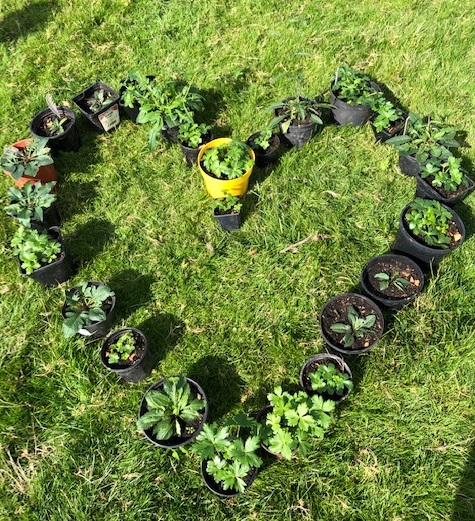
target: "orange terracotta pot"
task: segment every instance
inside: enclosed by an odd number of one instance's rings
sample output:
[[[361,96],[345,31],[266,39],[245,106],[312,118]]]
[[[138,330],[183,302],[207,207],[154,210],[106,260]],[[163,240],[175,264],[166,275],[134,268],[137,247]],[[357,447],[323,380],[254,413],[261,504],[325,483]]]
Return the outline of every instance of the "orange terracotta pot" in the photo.
[[[58,182],[58,175],[53,163],[52,165],[41,166],[38,172],[35,177],[27,176],[23,176],[17,180],[12,178],[12,180],[18,188],[22,187],[28,182],[33,184],[39,181],[44,185],[45,184],[53,181]],[[15,147],[21,149],[27,146],[31,141],[31,139],[23,139],[11,145]],[[4,170],[4,173],[10,177],[12,176],[9,172]]]

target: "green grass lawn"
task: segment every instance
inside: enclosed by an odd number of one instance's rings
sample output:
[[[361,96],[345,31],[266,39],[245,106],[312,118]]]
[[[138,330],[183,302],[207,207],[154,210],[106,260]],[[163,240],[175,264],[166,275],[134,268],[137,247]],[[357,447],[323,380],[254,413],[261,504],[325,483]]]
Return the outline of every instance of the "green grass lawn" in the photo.
[[[371,128],[325,127],[302,151],[289,150],[274,169],[255,172],[245,204],[246,221],[237,233],[227,234],[217,227],[197,169],[188,169],[179,148],[162,143],[153,154],[147,147],[147,128],[124,120],[116,132],[97,136],[80,120],[83,145],[79,153],[64,153],[55,162],[61,179],[58,194],[66,245],[81,267],[69,284],[47,290],[20,275],[9,245],[16,224],[0,213],[0,449],[0,519],[21,521],[142,520],[248,520],[389,521],[436,520],[467,521],[475,519],[475,388],[475,240],[474,195],[456,207],[469,230],[465,244],[442,263],[414,304],[388,318],[385,336],[370,354],[348,360],[355,376],[356,390],[338,410],[329,433],[306,458],[283,463],[269,460],[250,489],[228,503],[211,495],[201,481],[198,458],[189,452],[166,453],[148,443],[135,427],[139,401],[149,385],[167,375],[183,373],[199,381],[209,397],[211,421],[238,411],[258,411],[275,385],[294,386],[304,359],[324,349],[316,319],[326,299],[357,287],[361,269],[369,258],[387,251],[395,237],[400,210],[414,195],[415,181],[399,173],[396,151],[375,144]],[[58,102],[67,101],[97,79],[116,87],[132,67],[165,80],[178,73],[198,86],[208,99],[216,135],[245,139],[269,121],[268,104],[296,94],[314,96],[327,91],[336,67],[347,62],[390,88],[402,105],[420,114],[437,114],[466,131],[468,143],[475,146],[475,6],[460,0],[300,1],[226,2],[115,0],[0,0],[0,147],[27,136],[30,118],[45,107],[44,95],[50,91]],[[130,325],[144,330],[159,359],[147,381],[127,386],[100,364],[99,345],[61,336],[61,312],[65,289],[83,280],[102,280],[116,291],[118,302],[117,328]],[[320,236],[287,253],[281,250],[316,233]],[[3,206],[10,180],[0,176],[0,197]],[[473,148],[463,149],[468,162],[475,161]]]

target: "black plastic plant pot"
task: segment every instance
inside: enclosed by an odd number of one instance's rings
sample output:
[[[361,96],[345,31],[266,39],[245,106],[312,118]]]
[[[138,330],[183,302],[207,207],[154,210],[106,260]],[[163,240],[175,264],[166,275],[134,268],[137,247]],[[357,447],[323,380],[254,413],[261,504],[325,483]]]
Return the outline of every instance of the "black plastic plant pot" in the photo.
[[[384,318],[381,310],[376,303],[366,296],[355,293],[347,293],[335,296],[325,303],[319,317],[321,335],[326,344],[333,350],[344,354],[355,355],[367,352],[375,346],[380,339],[384,331]],[[356,340],[352,347],[344,347],[343,334],[331,331],[331,326],[336,323],[343,323],[348,324],[347,314],[351,305],[357,311],[361,318],[371,315],[376,315],[376,320],[374,325],[371,329],[372,332],[364,335]]]
[[[465,227],[462,220],[452,208],[442,205],[446,209],[452,213],[452,220],[458,230],[461,237],[454,245],[448,248],[435,248],[424,243],[410,232],[409,228],[405,220],[405,216],[409,209],[409,204],[402,209],[399,219],[399,229],[394,243],[391,250],[395,252],[405,254],[427,266],[430,265],[434,266],[438,265],[443,258],[460,246],[463,242],[466,234]]]
[[[399,155],[399,166],[402,173],[406,175],[415,177],[421,173],[421,168],[418,162],[415,157],[411,156],[407,156]]]
[[[240,494],[240,492],[233,489],[224,490],[219,483],[216,482],[213,478],[207,471],[206,467],[209,460],[201,460],[201,474],[207,488],[213,493],[223,499],[228,499],[236,496]],[[254,481],[258,473],[258,468],[252,468],[248,475],[243,478],[246,484],[246,491]]]
[[[271,138],[270,145],[265,151],[259,147],[257,148],[253,148],[252,144],[254,140],[259,136],[260,132],[256,132],[249,137],[247,141],[247,145],[254,149],[255,157],[255,163],[257,167],[263,168],[276,162],[279,156],[279,151],[281,142],[279,136],[275,134]]]
[[[197,163],[198,155],[202,146],[213,139],[213,136],[210,132],[203,137],[203,142],[200,146],[196,148],[188,146],[179,141],[178,142],[180,146],[182,152],[186,159],[187,164],[190,168]]]
[[[77,152],[81,145],[81,139],[76,124],[76,116],[73,110],[67,107],[57,106],[61,119],[66,117],[67,121],[64,125],[64,132],[57,135],[50,135],[47,129],[46,122],[52,118],[57,119],[54,113],[48,108],[35,115],[31,122],[29,127],[32,134],[37,138],[41,138],[48,137],[48,147],[55,151],[72,151]]]
[[[373,128],[376,142],[385,143],[387,140],[402,134],[404,130],[407,115],[405,114],[402,119],[395,122],[393,126],[389,129],[384,129],[380,132],[377,132],[373,125]]]
[[[81,93],[73,98],[73,101],[93,129],[100,133],[116,129],[120,125],[119,103],[119,95],[107,85],[101,82],[96,82]],[[93,93],[99,90],[103,90],[110,95],[110,102],[104,107],[95,112],[91,112],[86,101],[93,96]]]
[[[177,144],[179,142],[178,139],[178,134],[179,128],[177,127],[169,127],[171,128],[167,128],[163,129],[161,133],[164,140],[168,142],[173,144]]]
[[[115,295],[111,297],[111,301],[106,312],[106,318],[102,321],[93,323],[84,327],[78,331],[78,334],[85,337],[90,340],[97,340],[106,336],[111,329],[115,320],[116,312],[116,297]],[[88,281],[88,285],[98,286],[105,285],[101,282],[95,281]],[[62,316],[64,320],[66,317],[67,306],[65,301],[62,310]],[[76,290],[76,288],[71,288],[68,292],[68,294],[73,294]]]
[[[365,294],[380,305],[390,309],[400,309],[414,300],[424,287],[424,275],[422,270],[418,264],[407,256],[395,254],[387,254],[371,258],[364,267],[361,274],[360,281],[361,286]],[[385,290],[381,290],[378,280],[373,277],[379,273],[386,273],[390,275],[394,273],[396,277],[404,277],[408,282],[406,296],[404,296],[404,292],[392,284]]]
[[[219,214],[217,209],[215,209],[213,214],[216,220],[220,225],[223,230],[228,231],[234,231],[239,229],[241,225],[241,215],[240,211],[233,211],[233,213]]]
[[[54,261],[35,270],[27,276],[40,283],[46,287],[56,285],[67,281],[74,274],[73,261],[65,250],[60,231],[58,227],[52,227],[48,229],[48,234],[53,238],[61,243],[62,248],[59,257]],[[20,267],[20,271],[25,275],[24,271]]]
[[[135,383],[143,380],[149,376],[154,366],[154,360],[153,355],[148,346],[147,340],[144,334],[139,330],[135,328],[124,328],[110,335],[104,342],[101,351],[101,361],[105,368],[116,374],[122,379],[127,382]],[[134,337],[136,346],[136,355],[132,364],[118,363],[113,364],[109,363],[107,355],[113,345],[118,341],[120,337],[128,332],[132,333]]]
[[[330,101],[333,106],[332,111],[333,116],[336,122],[341,125],[346,125],[357,126],[362,125],[370,119],[373,113],[371,107],[368,105],[362,105],[350,104],[338,98],[332,89],[333,83],[330,86]],[[375,91],[380,91],[379,85],[371,81],[371,86]]]
[[[451,206],[460,201],[464,200],[475,188],[475,184],[468,176],[464,175],[467,186],[461,186],[459,190],[452,192],[454,196],[448,197],[444,197],[438,190],[431,186],[429,182],[417,175],[416,177],[417,181],[416,193],[415,197],[426,199],[434,199],[448,206]],[[443,192],[448,196],[451,192]]]
[[[297,149],[301,149],[305,144],[309,142],[316,130],[317,124],[310,122],[301,122],[297,124],[290,125],[286,133],[281,132],[282,140],[289,146],[294,147]],[[282,132],[281,123],[280,125],[281,130]]]
[[[195,392],[198,398],[205,400],[205,408],[199,425],[192,435],[186,438],[175,436],[167,440],[160,440],[155,437],[151,429],[145,430],[143,435],[154,445],[161,448],[170,449],[181,447],[193,442],[198,436],[207,420],[209,412],[208,402],[205,393],[199,384],[193,380],[187,377],[186,379],[191,389],[192,393]],[[152,390],[161,390],[165,379],[163,379],[148,388],[141,400],[139,407],[138,419],[148,411],[145,397],[148,392]]]
[[[61,224],[61,217],[54,203],[50,207],[43,210],[43,221],[38,221],[32,220],[32,227],[39,229],[57,227]]]
[[[324,365],[334,364],[337,369],[342,373],[348,374],[351,380],[353,378],[351,370],[347,363],[339,356],[327,353],[320,353],[308,359],[303,365],[300,371],[299,380],[301,388],[310,395],[319,394],[326,400],[332,400],[336,403],[340,403],[346,399],[350,393],[350,390],[346,388],[342,395],[323,393],[318,393],[311,388],[310,379],[309,375],[313,372],[317,371],[319,366],[323,364]]]

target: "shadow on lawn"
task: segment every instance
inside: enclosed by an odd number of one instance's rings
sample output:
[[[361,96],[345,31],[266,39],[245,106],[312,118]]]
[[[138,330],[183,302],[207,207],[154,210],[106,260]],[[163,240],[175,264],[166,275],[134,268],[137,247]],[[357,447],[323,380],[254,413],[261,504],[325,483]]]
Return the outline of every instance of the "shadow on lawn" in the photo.
[[[31,33],[39,30],[51,18],[54,11],[58,11],[58,7],[56,2],[50,0],[37,3],[29,3],[24,7],[5,16],[3,20],[0,24],[0,42],[12,42]]]
[[[472,446],[465,469],[458,487],[452,513],[451,521],[471,521],[475,520],[475,442]]]
[[[70,235],[66,238],[67,248],[70,253],[80,266],[85,263],[90,262],[100,253],[103,251],[104,247],[114,236],[115,226],[108,221],[99,219],[92,219],[78,228]]]
[[[161,313],[147,319],[136,327],[144,333],[148,341],[149,347],[153,355],[156,364],[165,357],[168,351],[172,350],[175,345],[179,342],[185,331],[185,324],[179,319],[171,314],[165,313]]]
[[[245,384],[233,366],[222,357],[209,355],[200,359],[192,365],[187,372],[187,376],[198,382],[206,393],[209,404],[210,415],[209,422],[214,422],[227,414],[240,400],[243,388]]]
[[[117,316],[121,319],[125,319],[138,308],[146,305],[152,300],[151,285],[156,281],[153,277],[147,274],[143,274],[136,270],[128,269],[115,274],[110,278],[108,284],[115,292],[117,299]]]

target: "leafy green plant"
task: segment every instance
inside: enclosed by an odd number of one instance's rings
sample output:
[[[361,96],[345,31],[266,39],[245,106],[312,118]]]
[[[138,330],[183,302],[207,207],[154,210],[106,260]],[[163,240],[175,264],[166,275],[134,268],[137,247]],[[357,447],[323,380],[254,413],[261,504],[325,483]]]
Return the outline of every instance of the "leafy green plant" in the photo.
[[[402,120],[404,117],[403,111],[395,106],[392,102],[386,99],[383,94],[379,92],[372,98],[370,105],[375,114],[372,120],[372,123],[377,133],[390,128],[392,124]]]
[[[308,377],[309,377],[311,389],[319,394],[325,393],[331,395],[342,396],[347,390],[350,391],[353,389],[353,383],[349,374],[341,371],[332,363],[323,363],[319,365],[317,370],[309,373]]]
[[[20,226],[17,230],[11,242],[13,253],[19,257],[22,268],[28,276],[35,270],[56,260],[61,251],[61,243],[53,238],[45,231],[41,231]]]
[[[468,183],[462,170],[461,169],[461,159],[454,156],[450,156],[445,161],[434,161],[424,164],[421,168],[421,177],[423,178],[434,177],[431,181],[431,186],[438,188],[442,188],[448,191],[457,191],[462,186],[468,186]]]
[[[111,104],[113,100],[112,94],[103,88],[99,88],[95,90],[90,98],[86,99],[86,104],[91,113],[95,113]]]
[[[203,138],[210,132],[211,126],[204,124],[198,124],[192,121],[190,121],[180,125],[178,133],[178,139],[181,143],[186,145],[192,148],[198,148],[203,142]]]
[[[252,167],[254,163],[253,159],[249,156],[248,147],[245,143],[235,140],[211,148],[205,151],[201,160],[203,165],[207,172],[220,179],[234,179],[242,176]]]
[[[451,212],[442,206],[440,202],[434,200],[417,198],[409,204],[409,208],[405,215],[405,219],[411,232],[416,236],[420,237],[428,246],[432,246],[444,249],[448,248],[452,238],[449,234],[449,229],[452,218]]]
[[[50,149],[46,146],[49,138],[32,139],[24,148],[12,146],[5,148],[3,154],[0,159],[0,164],[2,169],[10,173],[13,179],[18,180],[23,176],[35,177],[40,167],[52,164],[53,160],[50,154]]]
[[[121,335],[115,343],[110,345],[108,350],[105,355],[107,357],[109,364],[116,364],[120,361],[124,361],[129,360],[132,354],[136,348],[136,343],[134,335],[131,331],[127,331],[127,332]]]
[[[149,84],[154,81],[152,78],[145,76],[140,70],[131,70],[125,79],[120,83],[121,99],[124,105],[129,108],[133,108],[136,103],[140,105],[142,101],[146,96],[149,88]]]
[[[285,134],[291,125],[307,120],[319,125],[323,124],[321,117],[321,108],[330,106],[329,104],[317,102],[315,99],[310,99],[298,96],[272,104],[269,108],[277,114],[268,125],[270,129],[280,124],[281,131]]]
[[[353,306],[349,306],[347,313],[347,323],[335,323],[330,326],[331,331],[338,333],[344,334],[343,340],[344,342],[344,347],[347,348],[353,345],[357,339],[369,334],[374,334],[373,330],[371,329],[374,325],[376,321],[376,315],[370,314],[364,317],[360,317],[359,313]]]
[[[271,408],[265,418],[265,425],[263,431],[263,443],[272,452],[288,460],[292,459],[292,453],[297,450],[302,455],[307,454],[310,448],[309,440],[314,437],[323,438],[325,431],[329,428],[331,418],[329,414],[336,407],[333,400],[323,400],[322,396],[317,394],[310,396],[302,391],[291,394],[285,391],[279,386],[267,395]]]
[[[55,119],[57,118],[52,118],[50,119],[49,119],[46,125],[48,130],[49,131],[51,136],[54,136],[63,134],[65,130],[63,125],[67,122],[67,118]]]
[[[223,213],[228,213],[239,212],[242,207],[242,203],[238,202],[240,201],[239,197],[231,195],[227,195],[226,197],[221,199],[217,199],[213,201],[215,210],[217,210]]]
[[[250,146],[255,150],[263,149],[263,151],[267,150],[270,146],[270,141],[273,135],[272,130],[273,129],[267,128],[258,133],[257,137],[256,137],[250,142]]]
[[[400,276],[400,271],[395,271],[393,272],[380,272],[374,275],[374,278],[378,280],[378,285],[380,290],[383,291],[387,289],[392,285],[401,291],[404,292],[407,286],[411,284],[411,282],[405,278]]]
[[[205,424],[202,431],[191,448],[196,453],[201,457],[202,461],[206,461],[206,471],[225,491],[230,489],[240,492],[244,492],[246,485],[245,479],[253,469],[259,468],[263,463],[258,454],[261,441],[260,433],[261,425],[255,420],[240,414],[227,421],[227,425],[218,428],[215,424],[209,425]],[[245,434],[241,433],[244,428]]]
[[[373,88],[369,77],[354,69],[346,65],[336,68],[335,79],[331,87],[332,91],[337,95],[339,99],[349,104],[358,105],[372,105],[374,97],[377,96],[378,91]]]
[[[385,143],[392,146],[403,156],[414,156],[420,164],[424,164],[430,161],[435,160],[441,161],[452,156],[451,149],[460,147],[460,143],[455,139],[457,132],[455,127],[447,125],[441,121],[430,117],[424,119],[414,113],[409,113],[404,134],[388,139]]]
[[[83,282],[66,293],[64,319],[62,329],[63,333],[66,338],[72,337],[84,327],[94,323],[100,322],[106,319],[107,302],[116,294],[105,284],[96,285],[90,282]]]
[[[189,85],[180,80],[174,80],[160,84],[156,81],[152,81],[147,84],[146,92],[140,99],[140,110],[137,119],[137,123],[142,124],[147,123],[151,123],[152,127],[148,135],[149,146],[152,151],[156,148],[160,134],[164,130],[174,128],[186,123],[193,121],[195,111],[203,109],[203,99],[196,89],[193,85]]]
[[[154,436],[159,440],[167,440],[174,436],[183,437],[191,435],[197,428],[191,424],[202,418],[206,403],[204,399],[194,398],[189,384],[183,375],[165,378],[161,390],[153,389],[146,392],[145,399],[148,411],[137,420],[137,428],[142,431],[151,429]]]
[[[52,188],[55,186],[56,182],[51,182],[43,185],[39,182],[33,183],[25,183],[22,188],[10,187],[7,192],[10,202],[5,208],[7,214],[17,219],[21,225],[28,228],[31,224],[32,219],[41,223],[44,217],[44,210],[50,207],[56,199],[55,194],[51,193]]]

